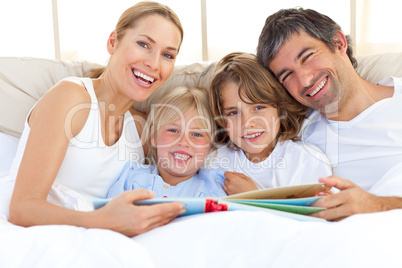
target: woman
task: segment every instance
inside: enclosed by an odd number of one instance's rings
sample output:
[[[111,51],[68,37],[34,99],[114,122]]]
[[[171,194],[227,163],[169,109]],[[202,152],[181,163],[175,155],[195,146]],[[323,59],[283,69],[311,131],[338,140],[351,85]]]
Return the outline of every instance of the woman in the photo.
[[[141,158],[144,154],[139,137],[144,116],[131,108],[134,102],[145,100],[163,84],[173,71],[175,59],[179,51],[183,36],[182,26],[176,14],[168,7],[152,2],[141,2],[126,10],[121,16],[115,29],[108,38],[107,47],[110,57],[107,66],[98,78],[71,78],[60,81],[39,100],[28,116],[19,146],[20,155],[16,157],[20,163],[10,207],[10,222],[24,226],[51,224],[65,224],[93,228],[101,228],[114,230],[129,236],[133,236],[167,223],[185,210],[181,203],[144,207],[133,206],[133,201],[143,199],[152,198],[153,193],[143,190],[125,192],[101,209],[87,212],[73,210],[55,205],[47,201],[50,189],[56,184],[76,192],[90,202],[94,198],[105,197],[108,189],[120,173],[125,163],[133,156]]]

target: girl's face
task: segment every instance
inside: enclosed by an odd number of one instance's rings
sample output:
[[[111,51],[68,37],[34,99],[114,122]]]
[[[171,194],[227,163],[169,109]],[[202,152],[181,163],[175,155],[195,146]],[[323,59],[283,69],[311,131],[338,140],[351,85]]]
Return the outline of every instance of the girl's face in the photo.
[[[161,177],[167,182],[168,180],[171,185],[175,185],[193,176],[201,167],[212,146],[208,131],[203,126],[200,121],[206,119],[200,117],[196,111],[191,111],[177,120],[162,127],[157,132],[155,137],[152,137],[152,145],[157,147],[158,167]]]
[[[251,104],[243,102],[239,96],[238,91],[239,86],[235,83],[231,81],[227,81],[221,88],[221,94],[223,105],[223,114],[226,118],[227,123],[226,127],[229,137],[234,144],[242,150],[250,161],[255,162],[260,162],[267,158],[274,148],[276,144],[276,139],[280,126],[277,109],[269,105],[256,103]]]
[[[117,33],[113,32],[109,38],[108,43],[108,50],[111,55],[108,66],[109,71],[114,74],[109,78],[115,81],[111,84],[116,85],[120,89],[132,100],[141,101],[145,100],[163,84],[171,74],[173,70],[176,57],[178,53],[181,42],[181,37],[180,32],[176,25],[170,21],[159,15],[150,15],[142,18],[137,21],[134,28],[128,29],[120,40],[117,40]],[[118,90],[114,87],[113,90]]]

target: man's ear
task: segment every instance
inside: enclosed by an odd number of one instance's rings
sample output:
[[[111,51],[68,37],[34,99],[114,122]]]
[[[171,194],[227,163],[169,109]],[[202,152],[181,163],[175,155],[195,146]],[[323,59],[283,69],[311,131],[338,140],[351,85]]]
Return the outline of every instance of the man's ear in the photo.
[[[335,46],[334,48],[335,50],[339,50],[342,53],[346,53],[348,46],[348,44],[345,36],[342,31],[338,30],[334,36],[333,38]]]
[[[107,49],[110,55],[113,55],[115,51],[117,44],[117,32],[115,31],[113,31],[110,35],[107,42]]]

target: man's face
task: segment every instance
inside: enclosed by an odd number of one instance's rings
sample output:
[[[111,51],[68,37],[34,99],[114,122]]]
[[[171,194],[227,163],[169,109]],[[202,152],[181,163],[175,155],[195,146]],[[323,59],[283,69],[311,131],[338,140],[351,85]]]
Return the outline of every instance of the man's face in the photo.
[[[343,104],[346,94],[342,83],[345,76],[344,59],[341,57],[339,48],[335,48],[335,52],[331,51],[329,47],[322,41],[312,37],[304,32],[299,33],[294,33],[280,48],[276,56],[268,65],[278,79],[296,100],[305,105],[319,111],[328,118],[337,115],[339,107]]]

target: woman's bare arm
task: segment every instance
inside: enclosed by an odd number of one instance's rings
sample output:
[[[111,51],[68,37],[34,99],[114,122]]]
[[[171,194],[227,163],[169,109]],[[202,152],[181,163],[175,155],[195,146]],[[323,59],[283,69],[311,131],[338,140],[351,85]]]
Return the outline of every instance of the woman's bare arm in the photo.
[[[10,206],[10,222],[24,226],[52,224],[65,224],[86,227],[94,227],[114,230],[132,236],[168,222],[178,215],[183,212],[183,205],[178,203],[167,204],[168,206],[155,206],[151,208],[134,206],[132,202],[140,199],[153,197],[151,192],[134,191],[126,193],[103,208],[92,212],[79,212],[54,205],[46,201],[48,194],[60,167],[67,149],[69,140],[80,132],[86,122],[90,109],[81,109],[73,115],[69,112],[77,106],[90,102],[90,97],[84,88],[80,85],[69,82],[63,81],[43,96],[34,109],[29,119],[31,130],[19,170]],[[70,126],[65,126],[65,122],[72,122]]]

